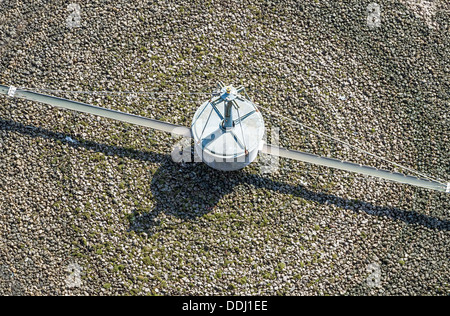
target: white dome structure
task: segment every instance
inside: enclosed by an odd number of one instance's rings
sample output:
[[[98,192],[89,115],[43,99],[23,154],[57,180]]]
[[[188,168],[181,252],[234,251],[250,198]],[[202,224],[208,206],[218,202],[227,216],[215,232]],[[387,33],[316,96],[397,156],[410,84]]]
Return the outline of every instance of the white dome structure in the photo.
[[[213,168],[224,171],[229,171],[241,169],[254,161],[262,144],[264,132],[264,121],[262,115],[253,103],[239,94],[242,89],[237,89],[232,86],[225,86],[221,85],[221,89],[217,96],[206,102],[199,107],[195,114],[191,127],[192,136],[194,140],[196,154],[208,165]]]

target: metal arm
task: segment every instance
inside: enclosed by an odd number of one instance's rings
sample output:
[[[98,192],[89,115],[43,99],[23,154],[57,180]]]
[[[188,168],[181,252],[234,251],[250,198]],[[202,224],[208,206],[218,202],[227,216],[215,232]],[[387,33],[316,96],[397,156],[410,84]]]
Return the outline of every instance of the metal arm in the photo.
[[[192,138],[190,128],[161,121],[140,116],[104,108],[92,105],[74,101],[24,90],[17,89],[12,95],[15,97],[47,104],[60,108],[91,114],[124,122],[167,132],[188,138]],[[0,94],[8,95],[9,87],[0,84]]]
[[[431,181],[399,173],[395,173],[388,171],[353,163],[325,157],[317,156],[312,154],[278,147],[267,144],[263,144],[261,151],[262,153],[271,154],[277,156],[314,164],[338,169],[357,173],[380,178],[400,183],[407,184],[428,189],[450,193],[450,182],[448,185],[435,181]]]

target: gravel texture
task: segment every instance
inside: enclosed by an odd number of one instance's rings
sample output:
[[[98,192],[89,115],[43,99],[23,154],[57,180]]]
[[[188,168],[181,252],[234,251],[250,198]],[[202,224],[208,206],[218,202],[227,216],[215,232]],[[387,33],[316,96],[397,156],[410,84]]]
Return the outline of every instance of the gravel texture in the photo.
[[[274,173],[262,173],[267,156],[238,172],[222,173],[199,163],[173,163],[170,154],[176,140],[168,134],[2,96],[0,105],[0,295],[449,295],[450,195],[428,191],[283,159]],[[261,106],[268,128],[280,128],[280,145],[393,170],[392,165],[318,136],[264,109],[274,111],[400,164],[445,181],[450,181],[449,70],[449,36],[450,6],[447,1],[376,1],[381,7],[380,27],[368,27],[367,1],[78,1],[80,20],[68,17],[78,13],[64,1],[2,1],[0,5],[0,84],[64,90],[191,92],[210,92],[218,81],[245,86],[251,98]],[[52,94],[188,126],[197,107],[209,96],[205,95],[90,95],[61,92]]]

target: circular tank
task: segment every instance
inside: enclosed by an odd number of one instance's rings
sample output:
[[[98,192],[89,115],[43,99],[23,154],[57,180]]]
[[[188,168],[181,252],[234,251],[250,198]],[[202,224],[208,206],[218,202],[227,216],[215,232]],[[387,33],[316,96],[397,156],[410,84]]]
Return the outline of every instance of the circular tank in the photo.
[[[237,90],[231,86],[226,86],[220,91],[220,95],[215,97],[201,105],[195,113],[191,128],[194,141],[196,154],[208,165],[213,168],[224,171],[231,171],[241,169],[254,161],[257,156],[264,133],[264,122],[261,114],[252,102],[239,95]]]

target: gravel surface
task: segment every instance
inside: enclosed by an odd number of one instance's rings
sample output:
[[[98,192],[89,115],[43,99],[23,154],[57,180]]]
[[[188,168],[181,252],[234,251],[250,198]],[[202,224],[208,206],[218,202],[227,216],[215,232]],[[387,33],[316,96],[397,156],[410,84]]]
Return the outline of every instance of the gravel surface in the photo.
[[[450,195],[281,159],[274,173],[263,173],[267,156],[238,172],[217,172],[200,163],[174,163],[169,155],[177,140],[165,133],[1,96],[0,105],[0,295],[449,295]],[[449,70],[449,36],[450,6],[447,1],[379,1],[382,16],[378,27],[367,21],[369,1],[76,1],[80,6],[68,6],[68,1],[0,1],[0,83],[24,87],[67,90],[112,91],[210,92],[218,81],[245,86],[250,97],[261,107],[269,130],[280,128],[280,146],[395,170],[392,165],[326,139],[286,120],[293,119],[388,159],[444,181],[450,181]],[[209,97],[203,94],[112,95],[54,92],[55,95],[188,126],[197,107]],[[271,114],[267,108],[286,117]]]

